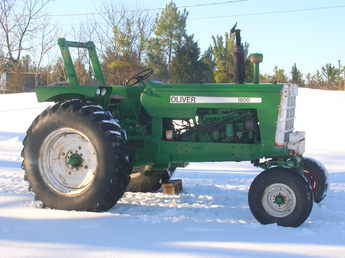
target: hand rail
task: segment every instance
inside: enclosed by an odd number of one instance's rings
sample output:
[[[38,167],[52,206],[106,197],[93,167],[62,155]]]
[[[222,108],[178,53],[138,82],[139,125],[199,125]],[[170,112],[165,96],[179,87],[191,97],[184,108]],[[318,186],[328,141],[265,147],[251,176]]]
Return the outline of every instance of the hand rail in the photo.
[[[105,78],[99,61],[94,43],[92,41],[84,42],[80,42],[68,41],[63,38],[58,39],[58,43],[64,62],[65,69],[70,86],[80,86],[79,82],[74,66],[69,49],[70,47],[75,48],[84,48],[88,50],[89,55],[96,80],[102,85],[106,85]]]

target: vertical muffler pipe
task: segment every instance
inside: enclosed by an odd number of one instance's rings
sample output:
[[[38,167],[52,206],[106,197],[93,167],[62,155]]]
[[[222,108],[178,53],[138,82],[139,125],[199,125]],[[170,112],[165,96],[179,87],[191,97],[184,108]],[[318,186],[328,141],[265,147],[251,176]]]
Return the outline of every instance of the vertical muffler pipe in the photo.
[[[236,23],[229,33],[234,34],[235,34],[235,46],[234,53],[235,73],[235,82],[239,84],[243,84],[245,79],[245,62],[243,45],[242,45],[240,32],[242,31],[238,29],[236,29],[237,23]]]

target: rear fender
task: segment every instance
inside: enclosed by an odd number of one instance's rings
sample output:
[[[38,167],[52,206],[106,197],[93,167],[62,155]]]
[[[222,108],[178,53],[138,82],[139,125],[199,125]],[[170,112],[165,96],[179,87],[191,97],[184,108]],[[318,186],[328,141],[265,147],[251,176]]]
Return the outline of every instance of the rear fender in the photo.
[[[47,87],[41,86],[42,87],[37,87],[35,91],[37,98],[39,102],[56,102],[65,101],[71,99],[77,99],[90,100],[106,108],[108,107],[109,101],[112,91],[112,87],[102,86],[51,86]]]

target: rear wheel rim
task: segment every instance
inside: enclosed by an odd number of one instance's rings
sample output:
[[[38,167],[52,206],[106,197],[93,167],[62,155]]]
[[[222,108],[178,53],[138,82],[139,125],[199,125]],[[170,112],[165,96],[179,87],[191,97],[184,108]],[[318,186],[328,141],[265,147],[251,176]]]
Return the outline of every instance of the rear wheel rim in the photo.
[[[78,131],[71,128],[61,128],[50,133],[44,140],[39,153],[39,170],[42,177],[46,184],[52,189],[60,194],[71,196],[79,194],[89,188],[95,178],[98,161],[96,149],[88,137]]]
[[[276,183],[266,187],[262,197],[262,203],[263,207],[267,213],[271,216],[281,218],[288,216],[293,212],[296,206],[296,196],[293,190],[287,185],[280,183]]]

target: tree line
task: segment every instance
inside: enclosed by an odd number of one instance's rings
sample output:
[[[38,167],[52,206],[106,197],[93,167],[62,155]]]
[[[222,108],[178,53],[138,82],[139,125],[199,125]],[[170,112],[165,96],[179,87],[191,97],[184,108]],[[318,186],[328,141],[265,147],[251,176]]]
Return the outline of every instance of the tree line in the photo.
[[[270,83],[277,82],[290,82],[298,84],[301,87],[330,90],[345,90],[345,66],[342,66],[339,59],[338,66],[333,65],[332,63],[328,63],[323,66],[313,74],[309,73],[305,75],[300,71],[295,63],[291,68],[290,72],[290,76],[288,76],[285,70],[280,68],[277,66],[274,67],[272,75],[265,74],[261,75],[261,81]]]
[[[61,35],[76,41],[95,41],[108,85],[122,84],[134,74],[146,68],[152,68],[154,72],[153,79],[167,82],[180,83],[188,83],[211,82],[222,83],[233,82],[235,77],[234,58],[234,37],[228,31],[221,35],[212,36],[209,48],[202,53],[198,43],[195,39],[193,34],[189,34],[186,27],[188,16],[187,10],[180,10],[172,0],[156,15],[148,12],[127,10],[112,3],[103,4],[97,11],[100,15],[96,17],[90,17],[87,22],[71,28],[67,31],[59,30],[57,26],[52,23],[46,12],[47,8],[52,0],[0,0],[0,73],[11,72],[19,74],[25,72],[37,75],[36,84],[49,85],[66,81],[62,58],[53,58],[58,55],[56,48],[57,38]],[[275,67],[272,74],[261,74],[261,82],[292,82],[304,87],[339,90],[345,88],[345,68],[339,63],[338,67],[331,64],[327,64],[314,74],[303,75],[295,63],[288,74],[281,68]],[[75,67],[81,84],[94,84],[92,70],[86,52],[80,49],[73,52]],[[249,45],[246,41],[243,45],[246,63],[246,81],[252,81],[252,66],[247,58],[249,50]],[[13,87],[12,91],[20,91],[20,80]]]

